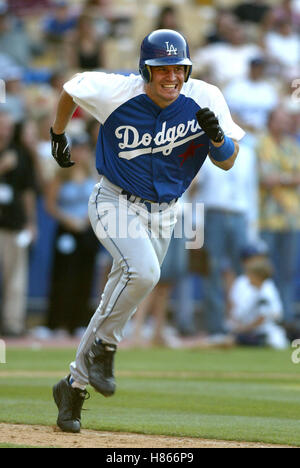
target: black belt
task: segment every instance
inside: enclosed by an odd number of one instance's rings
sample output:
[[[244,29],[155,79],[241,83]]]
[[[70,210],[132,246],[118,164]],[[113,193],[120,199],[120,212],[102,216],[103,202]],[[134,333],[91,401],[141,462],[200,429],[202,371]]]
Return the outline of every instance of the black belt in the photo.
[[[145,199],[144,199],[129,192],[123,189],[121,193],[121,194],[126,196],[127,200],[133,203],[137,202],[139,203],[143,203],[147,202],[152,203],[158,203],[151,200]]]
[[[121,193],[123,195],[127,198],[127,200],[133,203],[135,203],[144,204],[149,212],[159,210],[163,211],[165,209],[172,204],[176,203],[178,199],[178,198],[174,199],[170,202],[169,203],[165,202],[160,203],[137,196],[123,189]]]

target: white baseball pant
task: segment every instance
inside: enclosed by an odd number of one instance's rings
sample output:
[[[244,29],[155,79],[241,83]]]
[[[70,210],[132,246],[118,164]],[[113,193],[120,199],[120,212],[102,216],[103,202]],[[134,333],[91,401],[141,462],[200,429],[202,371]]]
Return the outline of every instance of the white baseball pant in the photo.
[[[97,337],[106,343],[117,344],[122,340],[125,326],[145,297],[151,292],[158,282],[160,277],[160,268],[167,251],[172,233],[177,220],[178,205],[175,200],[169,204],[162,205],[149,203],[139,203],[139,198],[132,202],[122,195],[122,188],[111,183],[107,178],[103,177],[95,187],[89,202],[89,215],[92,226],[98,238],[113,258],[113,265],[99,305],[79,345],[75,361],[70,364],[71,377],[80,385],[88,385],[88,374],[84,361],[84,355],[90,348]],[[151,214],[146,207],[151,208]]]

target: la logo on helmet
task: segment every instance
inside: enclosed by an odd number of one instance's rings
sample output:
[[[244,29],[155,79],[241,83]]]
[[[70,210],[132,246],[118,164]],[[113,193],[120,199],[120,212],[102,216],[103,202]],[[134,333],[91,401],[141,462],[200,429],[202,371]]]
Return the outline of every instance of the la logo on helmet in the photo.
[[[166,42],[165,42],[167,50],[167,52],[169,56],[173,54],[173,55],[177,55],[177,53],[178,49],[174,47],[174,46],[172,43],[170,47],[169,45],[169,41],[168,41]]]

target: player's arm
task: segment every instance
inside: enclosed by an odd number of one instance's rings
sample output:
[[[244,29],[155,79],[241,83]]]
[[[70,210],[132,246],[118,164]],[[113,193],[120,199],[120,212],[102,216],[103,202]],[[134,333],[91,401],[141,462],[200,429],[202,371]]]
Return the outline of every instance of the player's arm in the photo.
[[[64,133],[66,128],[76,109],[77,105],[73,100],[73,99],[64,89],[60,96],[57,107],[55,119],[52,127],[54,134],[60,134]]]
[[[71,159],[69,144],[68,140],[65,134],[65,130],[77,106],[74,102],[72,97],[67,93],[63,90],[60,96],[57,107],[55,119],[53,125],[50,130],[52,150],[52,155],[59,165],[59,166],[65,168],[70,167],[75,164]]]
[[[209,108],[201,108],[196,114],[198,123],[210,139],[210,147],[209,156],[213,164],[224,170],[230,170],[233,166],[239,150],[239,146],[237,142],[225,135],[219,124],[218,118],[215,115]]]

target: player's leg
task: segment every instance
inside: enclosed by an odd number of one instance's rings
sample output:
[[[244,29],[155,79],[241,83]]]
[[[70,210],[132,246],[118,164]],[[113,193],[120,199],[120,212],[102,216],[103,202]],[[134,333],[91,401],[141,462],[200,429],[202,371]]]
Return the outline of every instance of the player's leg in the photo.
[[[106,248],[114,258],[113,268],[103,293],[101,302],[89,325],[87,330],[80,343],[76,358],[76,362],[71,364],[71,374],[75,381],[84,384],[91,383],[91,374],[87,368],[86,354],[93,348],[93,355],[99,350],[102,359],[107,358],[108,363],[112,359],[118,343],[122,340],[125,327],[138,306],[154,287],[158,281],[160,273],[159,263],[152,245],[150,239],[136,239],[134,243],[124,239],[107,240],[103,242]],[[96,385],[107,395],[114,392],[114,386],[110,378],[107,386]],[[100,344],[98,348],[94,346],[95,340]],[[99,375],[100,381],[104,381],[103,376]]]
[[[103,293],[101,302],[88,327],[77,350],[76,361],[70,364],[71,376],[60,381],[53,389],[53,395],[59,411],[57,423],[62,430],[68,432],[80,432],[80,412],[86,395],[85,386],[89,383],[98,391],[107,397],[115,392],[114,367],[113,361],[117,343],[121,340],[126,323],[134,312],[137,306],[155,285],[159,277],[159,263],[149,239],[136,240],[135,247],[127,241],[118,242],[115,238],[113,243],[108,240],[104,244],[108,251],[115,257],[112,271],[109,277]],[[144,255],[136,259],[137,254],[141,248]],[[151,274],[144,274],[144,272],[151,272]]]
[[[105,288],[100,305],[92,319],[78,349],[75,362],[71,363],[71,379],[67,381],[74,388],[84,389],[89,382],[99,391],[107,396],[113,394],[115,390],[115,385],[113,373],[113,360],[117,344],[122,338],[125,326],[137,307],[157,283],[160,275],[160,267],[168,247],[170,238],[151,238],[148,231],[148,225],[145,214],[147,210],[139,217],[136,211],[128,213],[128,206],[123,204],[119,205],[119,193],[105,190],[100,204],[100,197],[93,194],[90,203],[90,217],[94,229],[104,246],[111,254],[114,259],[114,263]],[[126,222],[132,222],[144,235],[133,239],[128,235],[116,237],[108,235],[104,228],[108,226],[110,216],[116,215],[113,205],[124,210],[127,217]],[[109,201],[111,209],[107,216],[103,217],[98,208],[99,204],[103,208],[105,201]],[[170,224],[174,227],[176,215],[171,218],[171,223],[166,215],[163,224]],[[66,409],[62,406],[58,409],[62,412]],[[68,415],[73,408],[67,407]],[[93,375],[91,380],[91,370]]]
[[[81,423],[81,414],[83,403],[89,396],[86,390],[77,388],[73,388],[70,384],[70,376],[67,376],[56,384],[53,388],[53,397],[59,411],[57,420],[57,424],[60,429],[65,432],[76,433],[80,433]]]
[[[100,390],[107,395],[113,393],[115,386],[113,372],[113,359],[116,348],[114,344],[109,346],[109,342],[113,338],[106,339],[107,342],[103,345],[102,341],[95,347],[95,342],[97,339],[97,332],[103,319],[109,320],[108,314],[104,314],[112,300],[114,300],[113,295],[116,290],[118,295],[118,285],[122,284],[123,269],[115,260],[102,296],[101,302],[96,312],[92,318],[86,331],[82,338],[78,348],[75,362],[71,363],[70,369],[72,375],[61,380],[58,384],[53,387],[53,393],[54,399],[59,411],[57,422],[58,426],[65,432],[80,432],[81,423],[80,416],[82,405],[86,396],[86,392],[85,388],[90,379],[89,372],[84,358],[94,345],[96,356],[101,359],[100,366],[96,366],[96,377],[100,382]],[[105,371],[108,367],[108,371],[103,375],[103,366]],[[77,416],[75,418],[75,411]]]
[[[113,371],[105,377],[101,369],[102,363],[107,368],[113,368],[113,357],[118,343],[122,340],[125,327],[137,307],[152,290],[159,280],[161,252],[156,251],[146,230],[142,212],[139,217],[136,210],[128,210],[129,204],[119,202],[119,193],[109,188],[102,189],[98,186],[98,196],[92,196],[89,211],[92,225],[99,239],[112,256],[114,260],[113,268],[103,293],[101,302],[89,325],[87,330],[79,346],[75,363],[71,363],[71,374],[75,382],[83,386],[89,382],[99,391],[107,396],[113,394],[115,389]],[[126,218],[127,230],[124,235],[113,233],[111,227],[114,223],[116,216],[118,220]],[[94,360],[101,361],[100,365],[94,366]]]

